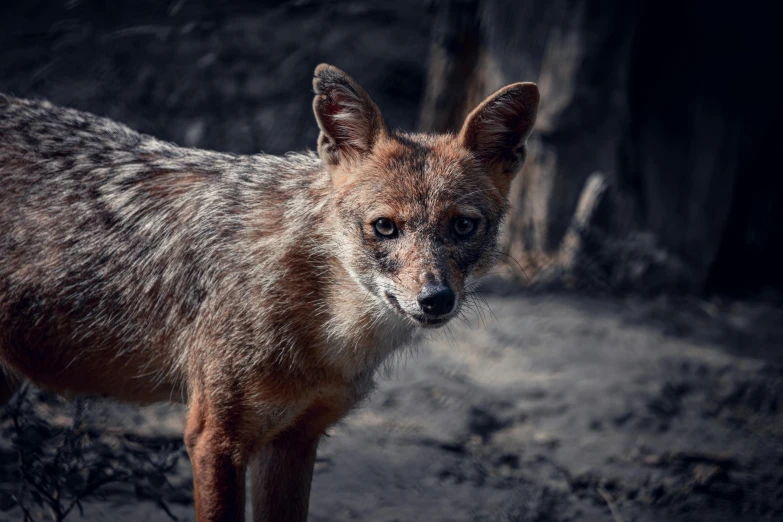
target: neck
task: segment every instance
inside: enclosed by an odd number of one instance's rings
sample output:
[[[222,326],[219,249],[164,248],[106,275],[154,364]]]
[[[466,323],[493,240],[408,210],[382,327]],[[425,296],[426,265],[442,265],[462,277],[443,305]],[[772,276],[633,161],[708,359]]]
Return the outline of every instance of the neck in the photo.
[[[376,368],[393,352],[410,341],[415,327],[375,297],[351,275],[342,256],[346,255],[340,241],[341,223],[338,217],[328,173],[319,163],[316,168],[306,171],[292,170],[279,181],[277,196],[257,203],[253,218],[247,221],[262,224],[248,243],[255,249],[245,257],[256,264],[253,269],[265,300],[275,299],[277,306],[284,306],[286,311],[276,324],[276,328],[283,328],[318,359],[347,378],[353,378]]]
[[[326,266],[312,267],[314,272],[322,274],[317,284],[322,289],[321,304],[324,311],[321,332],[321,353],[325,360],[336,366],[347,376],[358,375],[375,369],[393,353],[409,344],[417,328],[374,295],[347,268],[340,254],[345,255],[344,247],[340,249],[337,231],[331,230],[331,234],[321,242],[327,246],[322,262]],[[337,217],[333,215],[326,220],[334,226],[340,226]],[[334,206],[330,204],[325,211],[335,213]]]

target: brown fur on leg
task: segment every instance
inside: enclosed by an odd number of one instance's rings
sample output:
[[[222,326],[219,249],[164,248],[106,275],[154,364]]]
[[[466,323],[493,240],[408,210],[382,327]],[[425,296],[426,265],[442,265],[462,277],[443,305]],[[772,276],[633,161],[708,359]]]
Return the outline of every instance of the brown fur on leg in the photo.
[[[280,434],[270,443],[264,446],[251,462],[251,485],[254,522],[268,522],[273,520],[283,522],[306,522],[307,518],[311,483],[317,448],[320,438],[327,428],[332,425],[345,415],[353,402],[337,398],[324,398],[314,402],[297,420],[293,426]]]
[[[246,461],[242,445],[227,420],[226,416],[217,416],[217,409],[201,396],[191,401],[185,435],[186,446],[191,460],[194,485],[194,499],[198,521],[221,522],[241,522],[244,518],[245,478]]]
[[[298,438],[289,438],[283,435],[279,439],[263,448],[252,460],[250,471],[254,522],[278,521],[283,522],[306,522],[307,518],[311,482],[319,437],[315,437],[310,440],[302,440]]]

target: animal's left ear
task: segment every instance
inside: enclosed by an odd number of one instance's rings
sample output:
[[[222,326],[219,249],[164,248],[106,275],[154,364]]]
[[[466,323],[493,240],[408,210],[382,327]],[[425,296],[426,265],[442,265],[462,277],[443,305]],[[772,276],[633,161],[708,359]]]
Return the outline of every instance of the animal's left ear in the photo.
[[[507,195],[510,183],[523,166],[526,154],[525,143],[534,126],[540,98],[538,88],[534,83],[524,82],[506,86],[490,96],[468,115],[458,137],[460,144],[474,154],[501,193]]]

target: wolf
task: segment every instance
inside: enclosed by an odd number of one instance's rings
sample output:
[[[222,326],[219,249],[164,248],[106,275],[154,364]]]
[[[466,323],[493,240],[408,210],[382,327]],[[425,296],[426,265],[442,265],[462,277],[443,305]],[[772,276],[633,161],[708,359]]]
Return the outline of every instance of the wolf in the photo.
[[[22,379],[59,392],[103,395],[134,402],[181,401],[188,406],[184,439],[193,469],[197,521],[243,521],[247,475],[254,521],[306,521],[314,461],[320,437],[371,392],[375,371],[423,329],[441,327],[462,312],[474,281],[486,273],[496,258],[498,230],[506,213],[509,185],[524,163],[526,140],[533,128],[540,98],[535,83],[516,83],[497,91],[468,115],[459,134],[427,135],[390,130],[369,94],[340,69],[323,63],[315,69],[313,110],[320,130],[316,153],[236,155],[179,147],[136,132],[111,120],[47,103],[0,95],[0,391],[6,400]]]

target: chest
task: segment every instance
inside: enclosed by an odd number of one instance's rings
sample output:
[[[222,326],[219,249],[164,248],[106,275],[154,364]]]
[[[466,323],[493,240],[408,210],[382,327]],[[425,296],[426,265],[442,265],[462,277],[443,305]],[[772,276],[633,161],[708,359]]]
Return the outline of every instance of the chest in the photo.
[[[353,317],[349,314],[337,317],[325,326],[326,338],[319,348],[319,356],[331,370],[337,372],[344,381],[359,390],[372,387],[371,378],[382,365],[393,362],[394,355],[407,347],[413,339],[413,331],[410,325],[391,311],[379,310],[375,316],[365,316]]]

